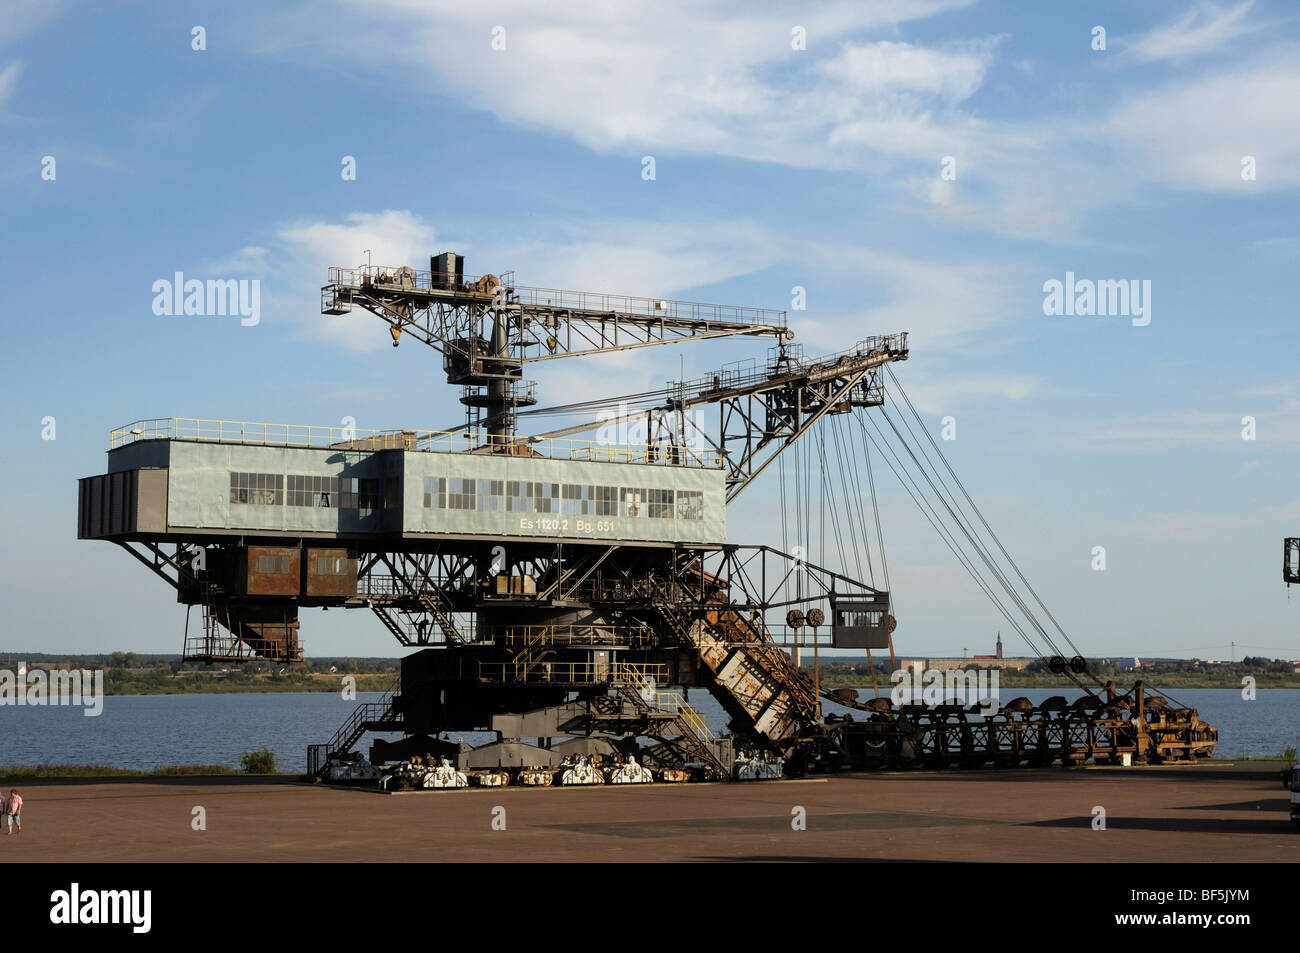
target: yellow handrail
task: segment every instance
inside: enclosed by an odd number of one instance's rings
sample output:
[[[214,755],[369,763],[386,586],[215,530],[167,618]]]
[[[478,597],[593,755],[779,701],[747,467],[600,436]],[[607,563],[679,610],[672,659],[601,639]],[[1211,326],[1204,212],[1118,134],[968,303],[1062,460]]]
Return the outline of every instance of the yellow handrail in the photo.
[[[675,714],[686,723],[697,736],[706,741],[712,741],[716,738],[708,728],[702,715],[687,702],[680,692],[651,690],[648,676],[640,676],[635,670],[635,666],[628,666],[633,687],[650,704],[652,699],[645,696],[652,696],[654,707]]]
[[[209,441],[255,445],[367,450],[399,449],[425,452],[494,453],[576,460],[720,468],[721,457],[715,448],[690,446],[626,445],[569,438],[506,437],[467,431],[383,431],[331,426],[171,417],[137,421],[110,431],[110,449],[150,439]]]

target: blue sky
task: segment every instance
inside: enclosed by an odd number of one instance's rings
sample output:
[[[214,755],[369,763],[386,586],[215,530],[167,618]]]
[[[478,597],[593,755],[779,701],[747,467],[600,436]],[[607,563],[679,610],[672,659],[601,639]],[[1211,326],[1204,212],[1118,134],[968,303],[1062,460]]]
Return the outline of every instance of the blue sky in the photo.
[[[461,413],[432,353],[413,342],[394,351],[378,319],[321,317],[318,293],[329,265],[420,263],[442,249],[464,252],[471,274],[515,269],[519,283],[789,308],[793,285],[806,287],[808,307],[790,318],[809,355],[843,349],[868,334],[909,330],[913,357],[896,372],[934,431],[951,415],[959,431],[943,449],[1065,629],[1086,653],[1225,656],[1230,652],[1295,657],[1300,614],[1279,579],[1280,538],[1300,532],[1300,338],[1294,318],[1300,222],[1300,13],[1284,2],[1058,4],[938,0],[805,4],[565,4],[314,3],[309,5],[17,2],[0,3],[0,247],[8,280],[0,365],[6,396],[2,651],[179,650],[184,613],[164,587],[112,545],[75,541],[75,478],[102,471],[109,429],[143,417],[188,416],[398,428],[454,425]],[[1000,619],[889,480],[881,498],[904,652],[988,651]],[[537,372],[544,403],[647,390],[678,374],[764,353],[765,343],[734,342],[608,356]],[[262,321],[153,315],[151,283],[179,271],[195,278],[259,278]],[[1043,314],[1043,283],[1066,276],[1151,281],[1151,321]],[[396,647],[368,615],[306,613],[308,654],[394,655]],[[774,479],[751,487],[730,512],[733,541],[775,542]],[[1107,547],[1107,571],[1091,570],[1091,548]],[[356,180],[340,177],[342,157],[356,157]],[[57,439],[41,440],[43,417],[57,419]],[[1257,439],[1240,438],[1245,415],[1257,419]],[[956,159],[956,179],[940,176],[945,155]],[[192,49],[193,27],[204,27],[206,50]],[[1243,181],[1242,157],[1253,157],[1257,177]],[[55,157],[55,179],[42,179],[43,157]],[[504,27],[505,50],[492,49],[493,28]]]

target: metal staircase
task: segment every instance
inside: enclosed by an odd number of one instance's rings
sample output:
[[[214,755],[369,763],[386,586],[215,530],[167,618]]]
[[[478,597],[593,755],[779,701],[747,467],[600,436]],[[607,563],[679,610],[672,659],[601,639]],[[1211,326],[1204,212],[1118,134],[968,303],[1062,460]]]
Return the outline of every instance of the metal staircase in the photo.
[[[809,732],[816,724],[819,707],[812,686],[768,637],[729,602],[709,603],[703,618],[693,621],[661,582],[651,579],[652,600],[665,623],[669,638],[696,651],[722,691],[720,698],[731,715],[750,725],[755,733],[769,740],[779,751],[787,747],[792,740]]]
[[[377,701],[362,703],[340,727],[330,741],[324,744],[308,745],[307,773],[314,776],[324,768],[329,755],[349,752],[367,731],[400,731],[402,726],[399,689],[401,685],[395,685]]]
[[[634,675],[616,686],[619,692],[643,712],[667,712],[675,716],[670,726],[678,733],[678,745],[704,764],[706,772],[716,779],[729,779],[732,774],[731,764],[720,754],[724,746],[729,747],[729,743],[722,741],[709,730],[702,715],[685,700],[681,693],[674,691],[660,691],[649,681]]]

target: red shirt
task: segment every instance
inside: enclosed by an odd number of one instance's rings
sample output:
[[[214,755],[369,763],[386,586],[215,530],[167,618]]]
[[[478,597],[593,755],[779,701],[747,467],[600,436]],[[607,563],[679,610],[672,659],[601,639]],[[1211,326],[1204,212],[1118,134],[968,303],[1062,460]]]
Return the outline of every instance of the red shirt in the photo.
[[[11,815],[20,815],[23,802],[22,797],[16,794],[7,800],[7,813]]]

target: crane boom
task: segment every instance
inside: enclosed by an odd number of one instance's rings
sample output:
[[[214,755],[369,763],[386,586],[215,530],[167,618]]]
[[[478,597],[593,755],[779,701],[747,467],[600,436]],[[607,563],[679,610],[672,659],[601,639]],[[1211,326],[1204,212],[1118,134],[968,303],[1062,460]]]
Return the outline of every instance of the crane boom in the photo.
[[[691,381],[668,382],[663,403],[613,418],[588,421],[536,435],[535,439],[558,437],[647,417],[647,441],[651,441],[657,431],[685,443],[685,427],[718,451],[727,469],[727,501],[731,501],[788,446],[828,413],[845,413],[857,407],[879,406],[884,397],[877,371],[888,363],[908,359],[907,332],[866,338],[849,350],[807,362],[796,348],[781,347],[762,369],[754,362],[744,362]],[[699,426],[685,411],[714,403],[719,406],[719,426],[716,438]],[[663,427],[664,418],[676,414],[676,420]]]
[[[615,351],[624,351],[681,342],[739,336],[768,337],[783,341],[792,337],[785,311],[515,285],[511,272],[474,278],[463,274],[463,256],[446,253],[431,258],[429,271],[379,266],[329,269],[329,283],[322,288],[321,313],[339,315],[360,307],[388,322],[395,347],[404,332],[443,354],[448,383],[464,385],[463,404],[468,408],[467,426],[483,428],[491,446],[504,445],[513,432],[517,407],[536,404],[533,386],[521,378],[524,364]]]

